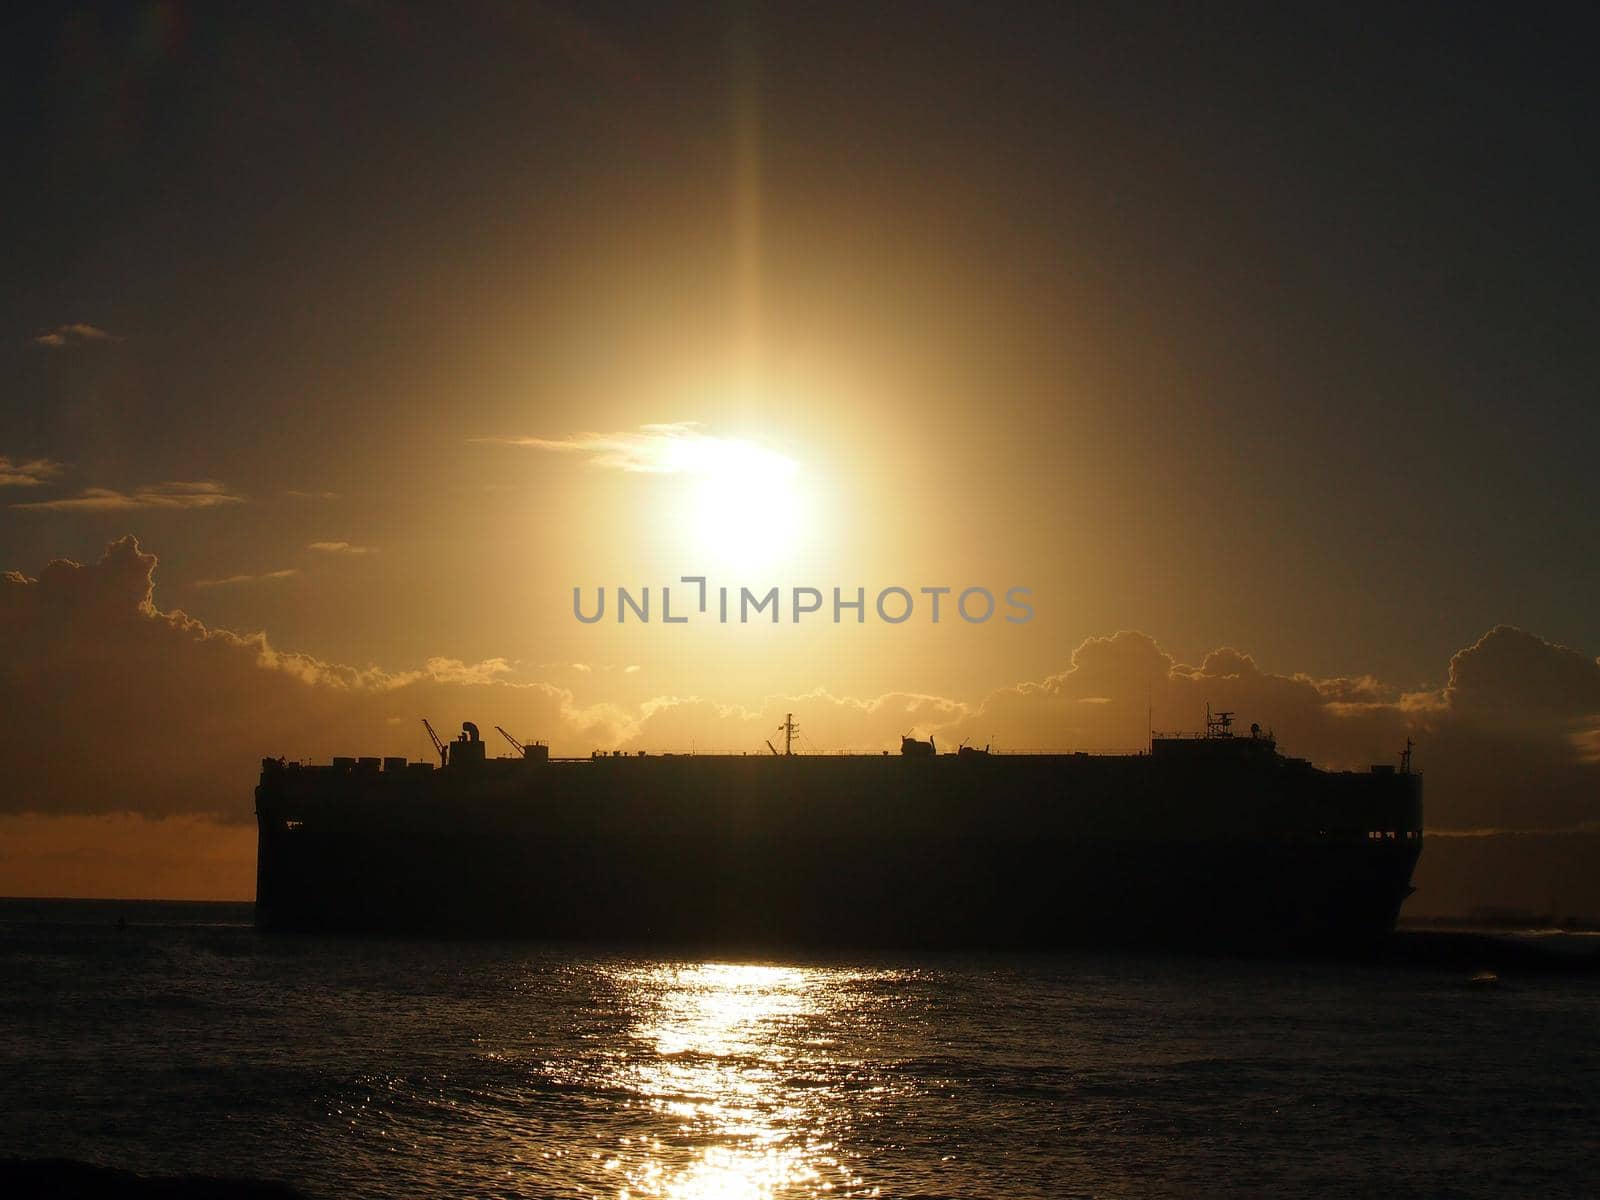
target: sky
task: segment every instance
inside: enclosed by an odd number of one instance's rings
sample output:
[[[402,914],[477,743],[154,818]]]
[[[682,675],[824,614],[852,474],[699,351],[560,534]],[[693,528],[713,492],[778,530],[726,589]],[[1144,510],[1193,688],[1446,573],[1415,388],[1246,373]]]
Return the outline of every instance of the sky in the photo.
[[[419,722],[501,724],[575,754],[600,746],[756,748],[791,706],[815,748],[879,748],[909,729],[1043,747],[1135,748],[1156,728],[1197,728],[1208,700],[1246,706],[1293,751],[1334,766],[1382,761],[1416,735],[1433,829],[1579,834],[1599,817],[1600,526],[1594,519],[1598,118],[1581,9],[1462,5],[1188,6],[372,4],[243,7],[169,4],[19,6],[3,14],[6,266],[0,304],[0,597],[3,709],[29,763],[1,814],[0,892],[248,896],[253,855],[249,791],[262,754],[428,753]],[[731,587],[865,591],[870,619],[663,623],[660,588]],[[991,621],[931,620],[922,587],[986,588],[1001,600]],[[617,587],[654,592],[653,621],[615,622]],[[902,625],[876,618],[871,598],[894,586],[921,603]],[[573,590],[613,601],[602,622],[575,620]],[[1009,588],[1026,588],[1031,620],[1006,622]]]

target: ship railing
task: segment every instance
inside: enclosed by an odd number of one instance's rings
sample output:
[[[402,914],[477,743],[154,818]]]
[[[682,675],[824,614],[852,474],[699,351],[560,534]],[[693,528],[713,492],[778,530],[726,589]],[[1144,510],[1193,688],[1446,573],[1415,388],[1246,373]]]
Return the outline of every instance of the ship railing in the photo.
[[[693,751],[666,751],[650,750],[641,756],[636,750],[616,755],[606,753],[574,757],[550,757],[549,763],[635,762],[641,759],[709,757],[714,758],[772,758],[771,752],[742,749],[713,749],[699,748]],[[1148,746],[1122,748],[1118,747],[994,747],[987,751],[988,756],[1123,757],[1148,755]],[[791,758],[904,758],[897,748],[874,747],[866,748],[851,748],[796,751]],[[936,758],[958,758],[957,747],[940,745]],[[497,761],[517,761],[508,757]]]
[[[1148,746],[1122,748],[1114,747],[1014,747],[992,748],[987,752],[992,756],[1076,756],[1099,757],[1125,757],[1146,755]]]
[[[699,749],[692,751],[649,751],[642,755],[636,750],[616,755],[608,753],[573,756],[551,756],[542,762],[552,765],[590,764],[595,762],[636,761],[640,759],[707,757],[722,758],[768,758],[771,754],[743,749]],[[1052,746],[1024,747],[975,748],[992,757],[1121,757],[1144,756],[1150,752],[1148,747],[1098,747],[1092,748]],[[814,750],[794,753],[795,758],[856,758],[903,757],[897,749],[875,747]],[[282,761],[283,769],[330,772],[339,766],[337,762],[307,757]],[[484,765],[521,763],[525,760],[509,756],[485,759]],[[958,747],[941,747],[936,758],[956,758]],[[412,767],[440,769],[430,762],[420,760],[407,764]],[[385,775],[394,775],[396,771],[380,771]]]
[[[563,764],[619,761],[635,762],[642,758],[650,760],[662,758],[772,758],[771,752],[740,749],[700,749],[692,751],[666,751],[650,750],[642,756],[635,750],[619,755],[551,756],[546,762]],[[1147,756],[1149,752],[1148,746],[1132,747],[1098,747],[1092,748],[1070,747],[995,747],[987,751],[988,756],[1068,756],[1113,757]],[[879,747],[796,751],[790,758],[858,758],[903,757],[898,749]],[[958,757],[955,747],[947,748],[941,745],[936,757],[940,759]],[[489,762],[520,762],[507,755]]]

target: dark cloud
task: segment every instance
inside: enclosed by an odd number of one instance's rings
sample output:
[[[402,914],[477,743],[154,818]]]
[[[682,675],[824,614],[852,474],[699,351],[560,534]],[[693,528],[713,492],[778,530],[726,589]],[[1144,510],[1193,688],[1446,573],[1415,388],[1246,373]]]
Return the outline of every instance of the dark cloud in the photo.
[[[1512,626],[1500,625],[1452,657],[1446,694],[1453,708],[1510,720],[1592,720],[1600,711],[1600,661],[1567,647],[1550,643]]]
[[[249,819],[254,776],[262,756],[326,757],[351,753],[423,755],[429,751],[418,718],[427,714],[442,728],[485,713],[512,729],[551,740],[563,753],[580,753],[617,740],[629,721],[606,705],[580,710],[569,692],[543,684],[504,682],[508,667],[498,659],[476,665],[436,657],[414,672],[393,673],[346,667],[275,649],[264,634],[245,635],[209,627],[180,611],[163,611],[154,602],[155,559],[130,535],[110,544],[96,564],[52,561],[33,579],[13,571],[0,576],[0,710],[7,712],[7,737],[27,751],[14,756],[0,810],[45,813],[216,813],[229,820]]]
[[[1430,828],[1574,828],[1600,815],[1600,673],[1593,659],[1504,625],[1453,657],[1449,686],[1437,693],[1408,693],[1370,677],[1321,679],[1263,671],[1248,655],[1230,647],[1213,651],[1197,668],[1178,663],[1145,634],[1127,632],[1083,642],[1066,672],[992,693],[964,717],[937,731],[947,740],[999,738],[1012,747],[1130,749],[1143,744],[1147,731],[1198,728],[1208,706],[1272,728],[1285,752],[1329,767],[1352,769],[1393,761],[1408,737],[1417,741],[1416,762],[1425,770],[1427,822]]]

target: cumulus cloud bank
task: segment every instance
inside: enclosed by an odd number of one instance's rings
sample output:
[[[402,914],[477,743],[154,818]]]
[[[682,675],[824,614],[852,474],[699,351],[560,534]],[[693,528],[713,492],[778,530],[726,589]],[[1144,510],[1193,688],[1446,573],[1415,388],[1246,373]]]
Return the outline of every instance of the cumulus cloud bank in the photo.
[[[131,535],[111,544],[92,566],[57,560],[31,579],[13,571],[0,577],[0,695],[13,744],[25,746],[0,809],[44,813],[212,813],[247,820],[255,763],[264,755],[326,758],[347,752],[422,755],[421,713],[445,728],[472,717],[547,740],[557,754],[586,754],[592,748],[758,752],[787,712],[799,713],[805,747],[822,750],[895,748],[902,733],[933,735],[948,748],[965,739],[1006,748],[1136,749],[1144,744],[1151,709],[1156,728],[1194,728],[1207,703],[1273,727],[1285,751],[1335,768],[1390,761],[1409,735],[1426,774],[1428,825],[1438,830],[1576,830],[1600,817],[1600,662],[1507,625],[1491,630],[1451,659],[1447,684],[1436,692],[1410,693],[1371,678],[1321,678],[1268,672],[1238,648],[1219,648],[1197,664],[1180,663],[1147,634],[1129,631],[1084,640],[1064,669],[969,700],[901,691],[860,699],[817,690],[734,705],[699,697],[660,696],[630,710],[609,704],[580,705],[567,688],[516,681],[503,658],[472,664],[438,657],[406,672],[352,668],[277,649],[266,636],[218,630],[155,603],[155,560]]]
[[[507,664],[497,658],[477,665],[436,657],[415,670],[395,673],[348,667],[277,649],[264,634],[243,635],[210,627],[178,610],[161,610],[154,601],[155,559],[131,535],[112,543],[93,565],[53,560],[33,579],[14,571],[0,575],[0,709],[8,714],[7,735],[28,752],[14,756],[0,810],[57,814],[131,811],[151,815],[210,812],[232,821],[250,820],[254,769],[263,755],[325,758],[354,751],[421,756],[425,746],[417,716],[427,713],[442,727],[482,713],[528,734],[560,730],[562,749],[575,754],[618,741],[630,724],[627,714],[606,705],[580,708],[569,692],[548,685],[506,682]]]

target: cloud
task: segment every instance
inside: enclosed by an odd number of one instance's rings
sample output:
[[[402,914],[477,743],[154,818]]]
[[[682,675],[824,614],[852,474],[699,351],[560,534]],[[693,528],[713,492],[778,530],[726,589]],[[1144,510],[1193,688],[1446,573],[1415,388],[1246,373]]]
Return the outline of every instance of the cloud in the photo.
[[[35,344],[54,349],[93,343],[119,342],[123,339],[91,324],[79,322],[60,325],[53,330],[37,336],[33,340]]]
[[[1323,698],[1330,703],[1354,705],[1380,703],[1393,703],[1399,698],[1400,692],[1369,675],[1354,678],[1338,677],[1323,679],[1312,679],[1308,676],[1296,676],[1311,683]]]
[[[284,494],[291,497],[305,499],[312,499],[328,501],[340,499],[340,494],[332,491],[314,491],[295,489],[285,489]]]
[[[358,556],[366,556],[378,553],[377,547],[353,544],[345,541],[319,541],[308,544],[307,549],[314,552],[337,555]]]
[[[141,509],[202,509],[244,502],[244,498],[228,491],[224,484],[210,480],[196,481],[177,481],[141,486],[129,494],[106,488],[87,488],[77,496],[52,500],[15,504],[12,508],[67,512],[108,512]]]
[[[195,580],[194,587],[207,588],[265,581],[281,580],[300,574],[296,568],[288,568],[255,575],[249,574],[238,574],[226,577]]]
[[[328,758],[354,752],[432,757],[419,718],[427,714],[442,731],[474,717],[516,726],[574,755],[617,742],[632,724],[629,715],[609,704],[578,705],[570,692],[547,684],[512,682],[504,659],[472,663],[435,656],[418,669],[398,672],[343,665],[279,649],[265,636],[212,628],[179,610],[164,610],[155,603],[156,560],[130,535],[111,543],[94,564],[53,560],[34,579],[14,571],[0,574],[0,710],[7,713],[7,735],[27,747],[0,790],[0,811],[66,814],[130,810],[146,814],[213,813],[228,823],[249,820],[255,767],[263,756]]]
[[[431,682],[459,685],[479,685],[493,683],[498,676],[511,672],[511,667],[504,658],[496,657],[473,664],[467,664],[461,660],[430,656],[425,665],[425,675]],[[406,677],[407,683],[414,677]]]
[[[584,454],[593,466],[633,473],[753,478],[794,475],[798,465],[787,457],[754,442],[702,433],[694,422],[645,424],[637,430],[608,433],[584,432],[561,438],[512,437],[468,439],[472,443],[517,446],[555,452]]]
[[[1510,626],[1500,625],[1452,657],[1445,697],[1452,708],[1511,722],[1584,719],[1600,712],[1600,661]]]
[[[1198,667],[1179,663],[1146,634],[1129,631],[1081,643],[1066,671],[992,692],[967,715],[940,730],[942,741],[968,736],[981,743],[994,735],[1006,748],[1136,749],[1144,744],[1148,729],[1190,730],[1200,725],[1206,706],[1238,712],[1240,722],[1272,726],[1284,752],[1336,769],[1362,769],[1372,763],[1391,762],[1408,736],[1418,741],[1417,762],[1425,769],[1428,828],[1569,828],[1600,815],[1600,764],[1592,750],[1600,744],[1600,663],[1516,628],[1501,625],[1453,657],[1449,685],[1437,693],[1407,693],[1376,680],[1319,679],[1268,672],[1235,648],[1213,650]]]
[[[1195,665],[1181,662],[1137,630],[1084,639],[1063,668],[970,699],[901,691],[856,698],[817,688],[734,703],[701,696],[658,696],[635,706],[578,702],[570,690],[546,682],[520,682],[502,657],[475,663],[435,656],[411,671],[348,666],[278,649],[265,634],[234,634],[156,605],[155,558],[126,536],[89,566],[58,559],[30,578],[13,571],[0,575],[0,710],[7,713],[7,737],[28,751],[12,757],[0,811],[68,815],[132,810],[148,817],[209,812],[227,827],[249,820],[255,765],[262,756],[327,759],[336,754],[432,756],[419,722],[425,714],[443,731],[467,719],[544,739],[556,755],[585,755],[594,748],[763,752],[788,712],[795,714],[803,750],[894,751],[902,734],[934,735],[942,749],[968,739],[1000,749],[1142,749],[1151,726],[1192,730],[1202,723],[1207,702],[1274,729],[1284,752],[1335,768],[1390,761],[1411,736],[1425,780],[1427,828],[1457,834],[1425,852],[1419,880],[1453,897],[1539,888],[1532,841],[1568,838],[1594,849],[1600,810],[1600,663],[1509,625],[1495,628],[1454,656],[1447,685],[1434,693],[1408,693],[1380,680],[1273,672],[1237,648],[1218,648]],[[1509,875],[1487,887],[1502,846]]]
[[[35,459],[17,462],[0,454],[0,487],[8,486],[29,487],[46,484],[63,470],[62,464],[48,459]]]

